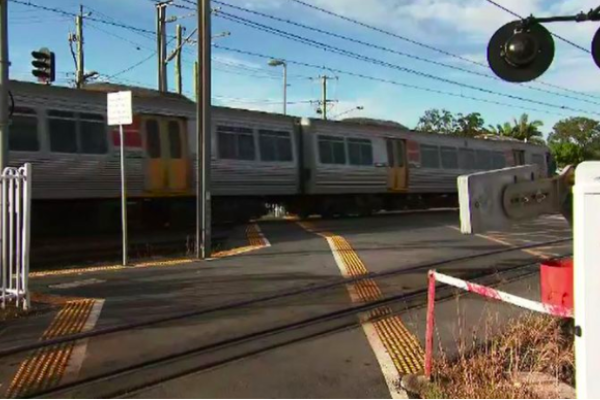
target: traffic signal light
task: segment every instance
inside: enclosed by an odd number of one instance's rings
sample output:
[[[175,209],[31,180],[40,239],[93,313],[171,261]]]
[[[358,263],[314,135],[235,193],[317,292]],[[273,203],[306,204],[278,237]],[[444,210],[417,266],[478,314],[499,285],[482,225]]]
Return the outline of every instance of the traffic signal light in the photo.
[[[49,83],[55,81],[55,54],[45,47],[37,51],[34,51],[31,53],[34,59],[32,62],[32,66],[36,68],[31,72],[40,82]]]

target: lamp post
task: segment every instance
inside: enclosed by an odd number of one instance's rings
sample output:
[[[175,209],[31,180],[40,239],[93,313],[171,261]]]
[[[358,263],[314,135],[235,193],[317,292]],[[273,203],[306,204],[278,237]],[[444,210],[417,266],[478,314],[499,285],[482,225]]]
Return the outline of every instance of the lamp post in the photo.
[[[274,59],[268,62],[269,66],[274,67],[282,66],[283,68],[283,114],[287,116],[287,86],[288,88],[287,79],[287,63],[282,60]]]

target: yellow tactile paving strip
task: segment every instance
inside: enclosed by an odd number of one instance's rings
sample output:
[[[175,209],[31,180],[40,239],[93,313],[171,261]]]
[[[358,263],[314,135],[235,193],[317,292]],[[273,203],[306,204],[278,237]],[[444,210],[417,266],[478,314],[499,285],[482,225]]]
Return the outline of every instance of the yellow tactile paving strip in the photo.
[[[259,225],[255,223],[247,226],[246,229],[246,234],[249,245],[233,249],[218,252],[212,255],[212,258],[222,258],[229,257],[255,251],[268,246],[268,243],[261,232]]]
[[[178,259],[155,261],[141,262],[129,266],[115,265],[74,268],[58,270],[31,272],[29,278],[36,278],[52,276],[74,275],[86,273],[111,271],[115,271],[129,269],[179,266],[196,262],[199,260],[188,258],[178,258]],[[242,254],[260,249],[267,246],[268,243],[262,234],[257,224],[249,224],[246,229],[246,233],[249,243],[249,245],[233,249],[217,252],[212,254],[213,259],[223,258]]]
[[[68,364],[75,342],[71,342],[36,350],[21,364],[6,393],[6,398],[26,397],[41,391],[50,389],[60,383]],[[42,336],[40,340],[47,340],[82,332],[95,303],[95,299],[80,299],[67,301]]]
[[[366,320],[374,320],[373,324],[380,339],[398,371],[401,375],[408,374],[415,374],[422,371],[424,355],[423,351],[416,337],[408,331],[398,316],[392,315],[392,310],[387,307],[382,307],[368,313]],[[312,222],[299,222],[299,225],[309,232],[316,234],[326,239],[333,250],[337,260],[342,262],[349,278],[355,278],[368,274],[368,270],[356,252],[345,238],[329,232],[320,232]],[[382,291],[376,282],[370,278],[347,285],[353,301],[370,302],[383,299]]]

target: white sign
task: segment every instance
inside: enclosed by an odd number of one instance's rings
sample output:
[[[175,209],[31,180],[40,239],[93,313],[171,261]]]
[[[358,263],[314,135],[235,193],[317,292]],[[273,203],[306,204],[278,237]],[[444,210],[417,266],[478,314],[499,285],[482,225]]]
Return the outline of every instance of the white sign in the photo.
[[[107,100],[107,108],[108,124],[109,126],[124,125],[131,125],[133,122],[132,99],[132,91],[122,91],[124,92],[108,93]]]

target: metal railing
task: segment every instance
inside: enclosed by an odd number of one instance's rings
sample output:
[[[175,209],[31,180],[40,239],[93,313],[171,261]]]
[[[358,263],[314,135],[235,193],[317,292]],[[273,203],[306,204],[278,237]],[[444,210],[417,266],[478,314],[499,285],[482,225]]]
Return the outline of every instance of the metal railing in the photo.
[[[0,231],[1,253],[0,264],[1,286],[1,302],[2,308],[6,307],[7,302],[13,302],[17,307],[21,307],[26,310],[30,307],[30,298],[28,286],[30,244],[31,198],[31,185],[32,169],[31,164],[26,164],[20,168],[6,167],[0,177]]]

